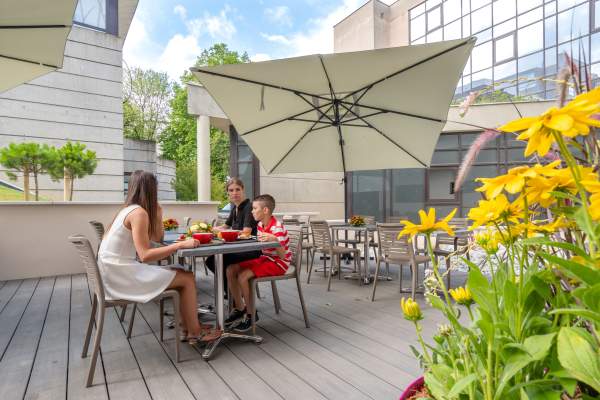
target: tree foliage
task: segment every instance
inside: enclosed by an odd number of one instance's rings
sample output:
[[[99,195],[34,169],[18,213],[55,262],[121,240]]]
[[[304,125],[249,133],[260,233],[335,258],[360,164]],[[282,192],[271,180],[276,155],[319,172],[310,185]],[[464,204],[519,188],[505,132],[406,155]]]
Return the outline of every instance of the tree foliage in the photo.
[[[65,182],[65,200],[72,200],[74,181],[78,178],[80,179],[87,175],[93,174],[97,166],[96,152],[90,150],[86,150],[86,146],[78,142],[74,143],[68,141],[64,146],[56,151],[57,157],[48,172],[53,180],[57,181],[63,178]]]
[[[131,69],[125,66],[123,87],[124,93],[123,111],[124,125],[124,136],[129,138],[143,140],[156,140],[160,131],[164,128],[169,112],[169,101],[172,91],[172,85],[166,73],[161,73],[150,69],[146,70],[137,67]]]
[[[30,190],[29,178],[31,173],[34,178],[35,200],[39,200],[39,193],[38,176],[46,172],[53,167],[57,159],[57,153],[55,149],[46,145],[30,142],[25,142],[21,143],[11,143],[6,147],[0,150],[0,164],[10,170],[22,173],[24,182],[24,190],[25,200],[29,200]],[[9,178],[13,180],[17,179],[15,172],[7,171],[6,173]]]
[[[197,80],[192,74],[186,71],[181,78],[184,85],[173,84],[173,96],[170,102],[171,111],[168,118],[169,122],[163,131],[159,136],[159,140],[164,158],[177,161],[177,177],[173,183],[173,186],[177,192],[177,198],[182,200],[195,190],[197,179],[193,180],[194,189],[190,187],[183,188],[184,184],[193,185],[189,177],[179,177],[179,171],[189,174],[190,164],[196,165],[196,118],[187,113],[187,90],[184,83]],[[224,183],[229,171],[229,134],[212,127],[210,133],[211,157],[211,195],[213,200],[220,201],[225,198]],[[219,43],[203,51],[196,61],[195,66],[208,66],[243,63],[251,61],[246,52],[240,54],[236,51],[230,50],[226,44]]]

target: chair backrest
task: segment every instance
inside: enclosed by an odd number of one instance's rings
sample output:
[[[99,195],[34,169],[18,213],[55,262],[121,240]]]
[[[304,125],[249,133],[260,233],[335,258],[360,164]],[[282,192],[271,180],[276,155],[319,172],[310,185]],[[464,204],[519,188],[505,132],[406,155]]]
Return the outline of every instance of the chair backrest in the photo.
[[[397,255],[413,257],[414,255],[414,249],[412,243],[409,242],[408,236],[397,237],[404,227],[404,225],[396,223],[378,223],[377,227],[380,255],[384,256]]]
[[[332,245],[332,241],[329,226],[326,221],[311,221],[310,225],[312,233],[313,241],[314,246],[321,249],[329,249]]]
[[[183,220],[183,227],[187,228],[188,227],[190,226],[191,218],[192,217],[184,217]]]
[[[71,235],[68,239],[76,248],[79,254],[87,276],[89,286],[91,287],[99,302],[103,303],[105,298],[104,289],[102,280],[96,259],[89,241],[84,235]]]
[[[285,227],[288,233],[289,243],[289,249],[292,254],[291,265],[295,266],[295,274],[298,279],[299,277],[301,268],[302,258],[302,233],[301,226],[293,226]]]
[[[103,239],[103,238],[105,231],[104,225],[101,222],[94,220],[88,222],[90,223],[90,224],[93,228],[100,243]]]

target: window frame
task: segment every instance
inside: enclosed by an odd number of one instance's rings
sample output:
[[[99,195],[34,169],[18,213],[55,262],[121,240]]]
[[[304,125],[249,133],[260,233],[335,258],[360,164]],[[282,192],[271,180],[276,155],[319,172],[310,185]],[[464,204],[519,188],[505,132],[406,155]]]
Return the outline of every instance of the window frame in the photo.
[[[97,26],[87,24],[83,22],[77,21],[73,18],[73,24],[79,26],[90,29],[107,33],[112,34],[118,37],[118,0],[104,0],[106,9],[106,28],[102,28]]]

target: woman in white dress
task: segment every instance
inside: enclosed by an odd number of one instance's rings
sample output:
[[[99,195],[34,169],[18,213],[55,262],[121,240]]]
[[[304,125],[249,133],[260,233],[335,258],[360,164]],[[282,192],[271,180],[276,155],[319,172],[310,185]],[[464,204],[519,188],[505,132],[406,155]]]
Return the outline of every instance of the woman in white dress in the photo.
[[[180,293],[181,299],[180,303],[183,329],[189,342],[193,344],[200,340],[212,340],[218,336],[218,332],[211,331],[209,326],[201,326],[197,316],[197,296],[195,279],[193,273],[175,270],[145,263],[162,259],[183,248],[193,248],[199,245],[198,240],[192,239],[157,248],[151,247],[151,240],[159,243],[163,235],[162,210],[157,201],[157,181],[155,176],[148,172],[138,170],[132,173],[129,183],[127,198],[123,207],[117,215],[103,239],[98,254],[98,263],[108,299],[123,299],[146,303],[167,289],[177,289]]]

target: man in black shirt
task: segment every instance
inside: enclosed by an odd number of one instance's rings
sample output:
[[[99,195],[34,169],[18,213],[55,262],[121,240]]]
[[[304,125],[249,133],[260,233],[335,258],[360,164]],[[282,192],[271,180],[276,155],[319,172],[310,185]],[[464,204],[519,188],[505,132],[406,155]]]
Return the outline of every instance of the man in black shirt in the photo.
[[[229,216],[224,225],[212,229],[218,231],[230,229],[240,230],[243,236],[256,235],[257,231],[257,224],[252,215],[252,201],[245,196],[243,182],[238,178],[231,178],[227,183],[226,188],[229,199],[233,206]],[[227,291],[227,282],[225,270],[229,265],[236,264],[240,262],[260,257],[261,251],[251,251],[251,252],[224,254],[223,259],[224,272],[223,277],[225,294]],[[214,263],[214,256],[211,256],[206,259],[206,266],[214,273],[215,264]]]

